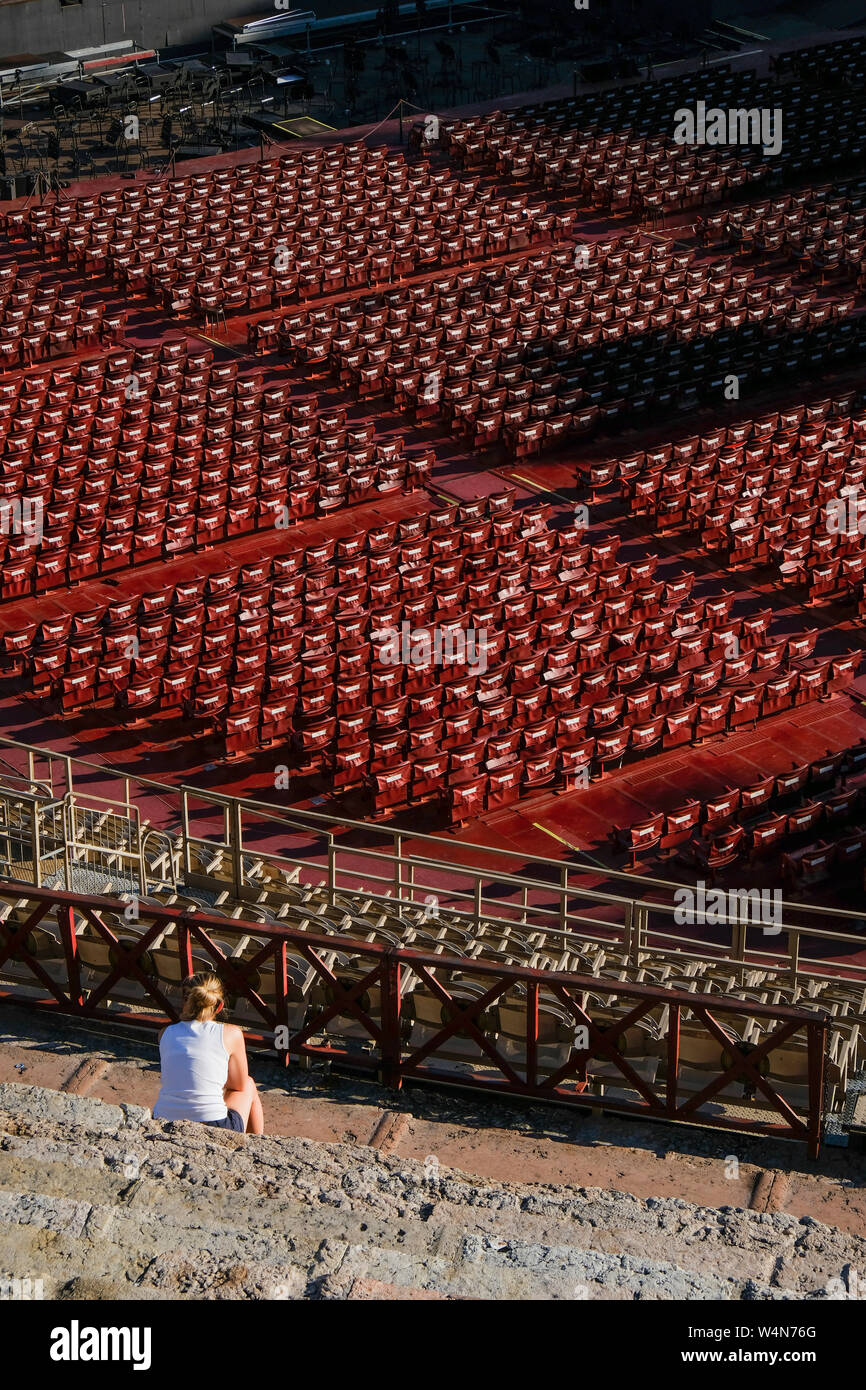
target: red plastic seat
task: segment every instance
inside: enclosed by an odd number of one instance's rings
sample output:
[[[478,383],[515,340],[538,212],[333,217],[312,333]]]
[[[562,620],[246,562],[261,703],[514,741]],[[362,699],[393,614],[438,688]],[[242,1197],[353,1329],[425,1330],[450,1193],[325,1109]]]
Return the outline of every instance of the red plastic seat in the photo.
[[[479,815],[483,812],[488,778],[486,774],[474,775],[469,774],[462,780],[454,780],[448,788],[451,820],[455,824],[459,824],[468,819]]]
[[[660,846],[666,818],[662,812],[648,819],[634,824],[628,827],[615,829],[610,832],[610,838],[615,848],[629,852],[631,856],[631,868],[636,868],[638,856]]]
[[[702,807],[700,802],[695,801],[666,815],[664,828],[660,841],[660,849],[671,850],[683,844],[690,842],[700,821]]]

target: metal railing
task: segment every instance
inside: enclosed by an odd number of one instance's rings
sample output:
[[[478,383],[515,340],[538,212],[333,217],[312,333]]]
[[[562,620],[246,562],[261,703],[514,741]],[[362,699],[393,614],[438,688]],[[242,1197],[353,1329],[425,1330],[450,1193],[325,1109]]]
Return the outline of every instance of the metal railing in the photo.
[[[0,978],[6,981],[0,1001],[156,1030],[179,1017],[180,981],[203,965],[219,973],[230,999],[228,1015],[250,1028],[250,1043],[279,1048],[287,1063],[292,1056],[344,1062],[376,1074],[391,1088],[408,1079],[444,1082],[496,1094],[613,1111],[802,1140],[816,1156],[821,1143],[829,1018],[823,1013],[605,979],[381,945],[338,933],[329,935],[141,902],[131,920],[122,899],[63,892],[26,883],[1,883]],[[746,1013],[762,1033],[757,1043],[746,1043],[724,1022]],[[802,1095],[785,1096],[793,1057]],[[686,1040],[701,1044],[699,1063],[683,1058]]]
[[[209,889],[218,884],[240,902],[254,902],[264,885],[286,875],[302,886],[325,889],[332,904],[343,894],[370,897],[392,912],[426,906],[455,916],[475,933],[523,927],[544,935],[550,948],[559,942],[564,952],[577,941],[616,946],[635,967],[648,960],[729,962],[735,974],[755,968],[771,972],[782,982],[844,978],[866,983],[866,965],[823,958],[833,950],[840,956],[863,950],[864,936],[852,912],[784,901],[773,928],[739,918],[716,923],[712,941],[677,922],[676,894],[683,884],[573,859],[553,859],[350,819],[337,820],[312,810],[283,811],[276,805],[183,785],[177,788],[154,780],[124,775],[99,764],[0,738],[0,748],[26,766],[17,775],[22,786],[61,796],[70,818],[67,834],[79,862],[122,864],[144,896],[160,882]],[[100,807],[135,824],[130,846],[107,847],[80,830],[79,809],[98,812]],[[167,823],[157,827],[142,819],[136,797],[157,797]],[[111,798],[76,788],[76,770],[82,777],[107,783],[117,794]]]

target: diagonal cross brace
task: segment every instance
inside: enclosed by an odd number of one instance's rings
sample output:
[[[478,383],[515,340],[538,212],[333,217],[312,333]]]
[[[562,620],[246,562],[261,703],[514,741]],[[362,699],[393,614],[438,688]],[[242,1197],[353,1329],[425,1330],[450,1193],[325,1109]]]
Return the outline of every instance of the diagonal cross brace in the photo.
[[[745,1073],[775,1109],[779,1111],[794,1131],[805,1133],[807,1127],[785,1100],[776,1093],[757,1069],[756,1064],[774,1047],[785,1041],[803,1026],[800,1020],[788,1021],[769,1034],[748,1054],[741,1053],[734,1042],[724,1031],[706,1008],[696,1004],[688,1006],[690,1010],[733,1057],[732,1064],[722,1073],[714,1078],[701,1092],[691,1097],[674,1112],[679,1118],[689,1115],[741,1074]]]
[[[262,947],[255,956],[241,962],[238,958],[227,956],[202,927],[196,923],[194,915],[184,915],[183,925],[188,933],[203,947],[220,969],[225,985],[231,988],[233,982],[238,994],[243,996],[261,1015],[269,1027],[275,1027],[277,1022],[275,1014],[245,977],[261,962],[270,955],[275,955],[275,946],[280,943],[271,942]]]
[[[428,986],[435,995],[446,1004],[454,1016],[440,1031],[407,1058],[402,1068],[404,1073],[414,1071],[433,1052],[458,1031],[465,1029],[480,1048],[515,1087],[525,1090],[525,1085],[508,1063],[478,1029],[474,1020],[485,1009],[505,992],[511,982],[507,979],[498,981],[483,994],[466,1006],[458,1003],[430,973],[426,967],[413,960],[410,967]]]
[[[662,1099],[633,1069],[627,1061],[614,1046],[614,1041],[622,1031],[644,1016],[658,1002],[652,999],[638,1002],[633,1009],[606,1029],[599,1029],[587,1013],[572,998],[564,986],[554,983],[551,987],[578,1023],[587,1027],[593,1046],[575,1055],[542,1083],[542,1089],[552,1089],[558,1086],[562,1080],[574,1075],[578,1068],[585,1068],[587,1059],[600,1051],[613,1063],[633,1088],[637,1090],[652,1109],[661,1111],[663,1107]]]
[[[31,929],[40,923],[47,914],[51,904],[46,900],[33,911],[23,924],[14,931],[10,931],[5,948],[0,947],[0,969],[17,950],[19,954],[14,958],[24,962],[35,976],[50,992],[60,1004],[71,1003],[71,994],[65,994],[51,978],[36,958],[26,948],[24,944]]]
[[[294,1050],[306,1043],[310,1037],[321,1031],[332,1019],[346,1012],[355,1017],[381,1047],[384,1041],[382,1031],[374,1021],[356,1002],[366,990],[369,985],[382,980],[385,963],[383,958],[364,976],[355,982],[347,989],[320,958],[313,948],[302,942],[294,942],[295,946],[316,971],[326,980],[340,997],[319,1014],[291,1039]]]
[[[133,940],[131,949],[122,949],[119,940],[107,925],[103,923],[96,911],[88,906],[84,906],[79,909],[87,920],[108,943],[116,948],[119,959],[95,990],[88,994],[84,1011],[91,1012],[108,995],[119,980],[131,976],[142,985],[147,995],[162,1008],[168,1017],[174,1017],[177,1012],[167,999],[158,985],[150,982],[138,962],[141,955],[164,929],[163,924],[155,921],[143,935]]]

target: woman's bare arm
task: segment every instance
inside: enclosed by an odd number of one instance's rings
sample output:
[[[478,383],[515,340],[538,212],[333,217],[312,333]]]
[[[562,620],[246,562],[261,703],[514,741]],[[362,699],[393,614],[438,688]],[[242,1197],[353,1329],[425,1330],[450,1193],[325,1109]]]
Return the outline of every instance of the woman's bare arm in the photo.
[[[224,1044],[229,1057],[226,1091],[238,1091],[243,1089],[249,1075],[244,1035],[240,1027],[226,1023],[223,1027]]]

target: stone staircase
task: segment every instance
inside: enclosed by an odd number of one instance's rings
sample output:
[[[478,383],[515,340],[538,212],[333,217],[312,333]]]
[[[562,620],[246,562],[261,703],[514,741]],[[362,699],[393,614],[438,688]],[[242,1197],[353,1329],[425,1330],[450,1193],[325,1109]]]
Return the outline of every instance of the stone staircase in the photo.
[[[368,1148],[298,1139],[242,1136],[189,1123],[155,1121],[147,1110],[18,1084],[0,1087],[0,1278],[42,1279],[45,1298],[371,1299],[806,1299],[827,1297],[827,1281],[845,1278],[846,1265],[866,1269],[866,1242],[804,1218],[736,1209],[699,1207],[678,1199],[650,1200],[594,1189],[498,1184]]]

